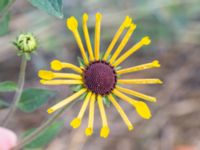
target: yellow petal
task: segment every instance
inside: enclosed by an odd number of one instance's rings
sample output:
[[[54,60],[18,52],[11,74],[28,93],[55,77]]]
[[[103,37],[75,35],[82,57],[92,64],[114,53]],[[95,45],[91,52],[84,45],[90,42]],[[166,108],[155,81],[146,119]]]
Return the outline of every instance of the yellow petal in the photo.
[[[87,128],[86,128],[85,132],[86,136],[91,136],[93,133],[93,129],[89,127]]]
[[[54,78],[54,74],[50,71],[45,70],[41,70],[38,72],[38,76],[43,79],[48,80],[50,80]]]
[[[146,119],[150,119],[151,117],[151,112],[148,106],[146,106],[148,105],[143,102],[137,102],[137,104],[135,105],[137,113],[143,118]]]
[[[74,128],[78,128],[79,127],[81,123],[81,119],[77,118],[75,118],[71,121],[70,125]]]
[[[51,68],[56,71],[58,71],[62,70],[63,67],[61,62],[58,60],[53,60],[51,63]]]
[[[107,127],[102,127],[100,132],[100,136],[103,138],[107,138],[110,132],[110,129],[106,126]]]
[[[66,24],[69,29],[69,30],[73,31],[77,29],[78,27],[78,22],[75,17],[71,16],[73,17],[68,18],[66,22]]]

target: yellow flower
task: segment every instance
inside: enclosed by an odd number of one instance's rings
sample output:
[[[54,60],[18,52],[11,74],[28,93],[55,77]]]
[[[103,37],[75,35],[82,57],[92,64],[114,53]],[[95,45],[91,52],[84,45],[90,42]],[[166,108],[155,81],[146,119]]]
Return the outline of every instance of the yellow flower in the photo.
[[[152,68],[160,67],[159,61],[155,60],[149,63],[122,69],[117,69],[121,63],[127,59],[132,54],[142,47],[142,46],[150,44],[151,40],[147,36],[142,38],[139,42],[132,46],[132,47],[122,54],[121,53],[135,29],[136,29],[136,25],[133,23],[131,18],[127,16],[119,28],[111,42],[102,58],[100,56],[100,30],[102,15],[97,12],[96,19],[94,41],[94,48],[93,50],[87,26],[88,14],[83,14],[82,26],[87,48],[87,53],[78,30],[78,23],[75,17],[68,18],[66,22],[67,27],[71,30],[80,49],[84,64],[85,65],[79,67],[69,63],[62,62],[58,60],[53,60],[51,63],[52,70],[59,71],[67,68],[72,70],[76,73],[61,73],[43,70],[39,70],[39,76],[41,79],[41,83],[47,85],[59,85],[63,84],[76,85],[82,85],[82,88],[67,98],[56,104],[47,110],[48,113],[52,113],[77,99],[82,95],[86,94],[83,104],[77,117],[70,123],[73,128],[78,128],[81,124],[84,115],[87,108],[89,108],[89,114],[88,125],[84,133],[88,136],[92,135],[93,131],[94,119],[95,104],[97,101],[102,121],[102,127],[99,135],[104,138],[108,136],[110,131],[106,115],[104,99],[106,97],[109,102],[114,106],[130,131],[133,129],[133,125],[129,120],[126,114],[115,98],[115,96],[132,105],[140,116],[145,119],[149,119],[151,117],[151,113],[147,105],[142,101],[136,100],[126,95],[133,96],[151,102],[156,102],[156,98],[122,87],[123,84],[160,84],[163,82],[158,79],[126,79],[120,78],[125,74]],[[111,56],[111,53],[113,49],[120,37],[125,30],[126,33],[116,49]]]

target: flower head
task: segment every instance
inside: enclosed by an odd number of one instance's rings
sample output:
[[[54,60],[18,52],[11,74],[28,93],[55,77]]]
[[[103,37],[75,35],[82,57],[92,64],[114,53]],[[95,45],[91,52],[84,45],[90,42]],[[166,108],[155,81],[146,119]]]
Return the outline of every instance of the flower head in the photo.
[[[36,51],[37,47],[37,41],[35,37],[34,38],[33,34],[29,33],[22,33],[22,35],[21,33],[13,43],[17,48],[18,50],[18,55],[20,56],[24,54],[28,57],[31,57],[28,55]]]
[[[58,60],[53,60],[51,63],[52,70],[59,71],[67,68],[72,70],[76,73],[64,73],[40,70],[38,74],[41,79],[41,83],[47,85],[58,85],[63,84],[76,85],[79,87],[74,94],[56,104],[47,110],[48,113],[52,113],[85,94],[83,104],[77,117],[70,123],[73,128],[78,128],[81,124],[84,115],[87,108],[89,108],[89,112],[88,125],[84,133],[88,136],[92,135],[93,131],[95,104],[97,102],[99,108],[102,121],[102,127],[99,135],[104,138],[108,136],[110,131],[107,118],[104,99],[115,107],[121,117],[127,126],[129,130],[133,130],[133,126],[126,114],[119,104],[115,97],[117,97],[133,106],[138,114],[144,119],[148,119],[151,117],[151,113],[146,103],[142,101],[136,100],[129,96],[133,96],[151,102],[156,102],[156,98],[122,87],[122,85],[131,84],[160,84],[163,82],[158,79],[123,79],[122,76],[126,74],[147,69],[160,67],[159,61],[155,60],[149,63],[122,69],[117,69],[122,62],[123,62],[131,55],[143,46],[150,44],[151,40],[147,36],[143,38],[129,49],[122,54],[121,53],[135,29],[136,29],[136,25],[133,23],[131,18],[127,16],[119,28],[111,42],[102,58],[100,56],[100,35],[102,14],[96,13],[96,19],[94,41],[94,49],[92,46],[87,26],[88,16],[87,14],[83,14],[83,18],[82,22],[83,26],[83,31],[86,43],[87,51],[84,46],[78,30],[78,22],[75,17],[70,17],[66,22],[67,27],[71,30],[80,49],[84,65],[79,67],[69,63],[62,62]],[[124,31],[127,31],[116,50],[112,54],[112,51],[117,42]]]

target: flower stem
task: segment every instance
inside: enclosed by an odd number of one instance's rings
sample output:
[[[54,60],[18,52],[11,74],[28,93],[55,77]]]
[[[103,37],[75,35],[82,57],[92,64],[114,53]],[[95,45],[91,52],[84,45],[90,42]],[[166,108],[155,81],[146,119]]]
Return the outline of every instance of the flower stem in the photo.
[[[18,87],[16,93],[15,93],[13,101],[10,107],[10,109],[8,113],[5,117],[2,123],[2,126],[6,127],[10,118],[11,118],[16,110],[17,104],[19,103],[23,89],[24,85],[25,77],[25,71],[26,69],[27,61],[24,55],[22,57],[20,69],[18,83]]]
[[[51,116],[51,118],[50,118],[39,127],[33,132],[29,135],[27,136],[23,139],[22,140],[17,146],[12,149],[13,150],[19,150],[21,149],[32,141],[41,134],[43,130],[44,130],[49,126],[58,118],[59,118],[69,105],[66,107],[64,107],[64,108],[60,110],[56,113]]]

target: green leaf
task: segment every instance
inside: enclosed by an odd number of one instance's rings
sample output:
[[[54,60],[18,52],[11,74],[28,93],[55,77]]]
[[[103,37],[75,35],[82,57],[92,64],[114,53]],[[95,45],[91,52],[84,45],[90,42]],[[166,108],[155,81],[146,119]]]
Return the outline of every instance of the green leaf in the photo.
[[[0,0],[0,11],[1,13],[3,9],[8,5],[10,1],[8,0]]]
[[[3,81],[5,82],[0,82],[0,92],[11,92],[16,90],[17,88],[17,87],[16,83],[15,83],[11,81]]]
[[[43,147],[50,143],[60,132],[64,124],[64,122],[62,121],[58,121],[60,122],[55,122],[48,127],[44,130],[43,130],[39,136],[24,147],[26,149],[34,149]],[[27,133],[23,134],[26,136],[32,133],[35,129],[31,129],[25,132]]]
[[[45,89],[30,88],[25,90],[24,90],[22,94],[21,98],[18,104],[18,107],[21,111],[29,113],[34,111],[41,107],[43,105],[51,98],[55,96],[57,94],[53,91],[52,91]]]
[[[1,19],[0,17],[0,36],[2,36],[6,34],[9,30],[9,25],[10,17],[10,13],[8,13],[3,16],[2,17]]]
[[[51,15],[55,16],[59,18],[63,18],[63,13],[62,4],[62,0],[28,0],[32,5],[46,12],[50,15]]]
[[[5,101],[1,99],[0,100],[0,109],[7,108],[9,107],[9,103],[8,103]]]

